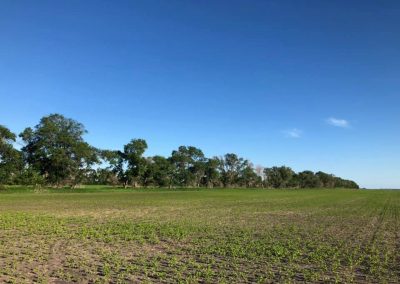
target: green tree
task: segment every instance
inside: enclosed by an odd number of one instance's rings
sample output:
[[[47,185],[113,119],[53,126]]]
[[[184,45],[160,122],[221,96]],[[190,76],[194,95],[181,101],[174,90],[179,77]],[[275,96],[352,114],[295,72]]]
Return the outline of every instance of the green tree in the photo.
[[[322,186],[326,188],[331,188],[335,187],[335,178],[333,175],[325,173],[321,171],[320,171],[315,174],[319,179],[321,183],[321,187]]]
[[[143,155],[147,148],[148,147],[146,141],[143,139],[134,139],[124,146],[123,157],[127,163],[127,167],[126,172],[127,182],[135,187],[141,184],[144,174],[146,170],[147,162]]]
[[[239,179],[240,175],[244,168],[248,167],[248,161],[244,159],[237,156],[236,154],[232,153],[228,153],[223,156],[224,157],[219,158],[219,163],[221,175],[221,180],[224,186],[225,187],[238,186]]]
[[[249,188],[260,187],[262,182],[262,178],[258,175],[257,174],[252,164],[247,164],[249,165],[245,166],[240,174],[239,183],[242,186]]]
[[[295,176],[295,172],[289,167],[284,166],[278,167],[274,166],[276,167],[266,168],[264,170],[265,176],[265,180],[267,187],[278,188],[286,188],[293,184],[293,177]]]
[[[205,170],[203,180],[203,184],[207,187],[213,188],[213,187],[221,185],[221,175],[219,169],[220,165],[220,161],[218,158],[214,157],[214,158],[207,159],[206,163],[205,164]]]
[[[16,140],[16,135],[9,130],[9,129],[4,126],[0,125],[0,184],[9,184],[13,182],[13,180],[23,168],[23,163],[22,158],[20,152],[13,147],[13,144]]]
[[[322,184],[318,176],[313,173],[315,172],[309,171],[303,171],[298,174],[299,184],[301,188],[318,188],[322,186]]]
[[[155,156],[150,158],[148,162],[148,166],[145,174],[146,178],[146,182],[145,185],[150,185],[162,187],[171,187],[172,185],[174,174],[174,166],[171,161],[161,156]]]
[[[52,114],[42,118],[39,123],[33,128],[26,128],[20,135],[25,144],[22,151],[27,162],[35,170],[39,171],[41,175],[45,176],[47,183],[58,186],[68,184],[75,186],[82,180],[85,171],[98,161],[95,149],[83,140],[83,135],[87,132],[82,124],[72,119],[69,119],[59,114]]]
[[[39,186],[39,187],[44,184],[45,184],[45,180],[44,176],[40,174],[37,170],[34,169],[30,166],[25,166],[19,173],[16,177],[15,179],[15,183],[21,185],[32,185]]]
[[[349,180],[346,180],[339,177],[334,177],[334,187],[337,188],[350,188],[357,189],[359,188],[358,184],[353,181]]]
[[[170,160],[175,167],[175,171],[174,178],[175,184],[181,186],[199,186],[202,179],[203,179],[205,172],[205,166],[206,160],[202,151],[202,150],[192,146],[179,146],[178,150],[174,150],[171,155]]]
[[[105,165],[104,171],[109,172],[107,180],[109,180],[108,184],[116,185],[117,184],[122,184],[127,185],[127,180],[124,165],[125,161],[124,160],[124,156],[123,152],[115,150],[101,150],[99,153],[99,157],[100,157],[103,165]]]

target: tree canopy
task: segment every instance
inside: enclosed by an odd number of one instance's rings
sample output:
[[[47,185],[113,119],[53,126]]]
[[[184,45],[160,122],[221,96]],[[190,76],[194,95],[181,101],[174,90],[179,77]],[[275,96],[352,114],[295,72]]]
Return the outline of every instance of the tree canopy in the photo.
[[[21,153],[14,148],[13,144],[16,140],[16,135],[9,130],[9,129],[2,125],[0,125],[0,184],[4,184],[11,183],[13,178],[17,176],[22,169],[23,165],[22,160]]]
[[[60,185],[68,183],[74,185],[79,183],[83,180],[85,172],[95,163],[98,161],[95,149],[83,140],[83,136],[86,132],[84,126],[80,123],[74,120],[66,118],[59,114],[52,114],[42,118],[39,123],[33,129],[29,127],[24,130],[20,135],[25,145],[22,149],[23,156],[28,164],[30,165],[42,175],[46,177],[47,182],[54,185]]]
[[[307,171],[297,173],[287,166],[264,168],[260,166],[255,167],[249,160],[241,157],[234,153],[228,153],[219,157],[206,157],[201,149],[193,146],[180,146],[167,157],[157,155],[153,156],[144,156],[148,146],[144,139],[133,139],[123,146],[122,150],[114,149],[96,149],[84,140],[84,136],[87,132],[83,124],[59,114],[52,114],[42,118],[36,126],[27,128],[19,135],[24,146],[19,150],[14,147],[17,136],[4,126],[0,126],[0,184],[44,184],[52,186],[75,186],[79,184],[104,184],[139,187],[229,187],[272,188],[315,188],[320,187],[333,188],[337,187],[350,188],[358,188],[357,184],[353,181],[340,178],[328,173]]]

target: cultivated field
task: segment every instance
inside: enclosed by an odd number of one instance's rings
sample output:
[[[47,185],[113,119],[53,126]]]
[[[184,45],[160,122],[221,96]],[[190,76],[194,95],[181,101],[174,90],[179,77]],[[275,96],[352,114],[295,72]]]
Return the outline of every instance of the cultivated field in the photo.
[[[151,282],[180,283],[293,282],[379,282],[400,283],[400,191],[322,190],[179,190],[149,190],[93,189],[55,192],[31,192],[15,189],[8,190],[0,194],[0,282],[21,283],[41,282],[60,283],[126,283]]]

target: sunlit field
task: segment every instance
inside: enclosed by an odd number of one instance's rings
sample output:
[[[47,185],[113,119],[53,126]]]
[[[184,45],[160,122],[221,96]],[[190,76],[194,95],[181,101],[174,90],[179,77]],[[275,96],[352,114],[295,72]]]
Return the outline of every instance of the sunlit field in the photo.
[[[111,283],[141,283],[145,282],[182,283],[222,283],[319,282],[387,282],[400,283],[400,191],[336,190],[254,190],[248,189],[180,190],[143,189],[139,190],[94,187],[74,190],[38,190],[19,188],[3,189],[0,195],[0,282],[30,283],[34,281],[42,283]]]

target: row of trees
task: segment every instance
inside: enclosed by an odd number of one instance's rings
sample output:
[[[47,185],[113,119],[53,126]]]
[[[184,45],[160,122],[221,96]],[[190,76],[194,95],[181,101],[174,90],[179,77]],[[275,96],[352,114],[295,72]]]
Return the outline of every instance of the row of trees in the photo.
[[[0,126],[0,184],[22,184],[60,186],[69,185],[73,187],[80,184],[100,184],[119,185],[137,187],[141,186],[148,187],[257,187],[280,188],[303,188],[328,187],[359,188],[355,182],[343,179],[321,172],[314,173],[310,171],[296,173],[288,167],[274,167],[270,168],[254,167],[251,162],[232,153],[219,157],[206,158],[201,149],[191,146],[181,146],[172,152],[170,157],[156,156],[148,157],[143,156],[148,146],[144,139],[133,139],[120,150],[105,150],[97,149],[84,141],[83,136],[87,131],[81,123],[58,114],[52,114],[41,119],[39,124],[32,128],[26,128],[19,136],[22,141],[22,147],[19,151],[14,146],[17,136],[4,126]]]

